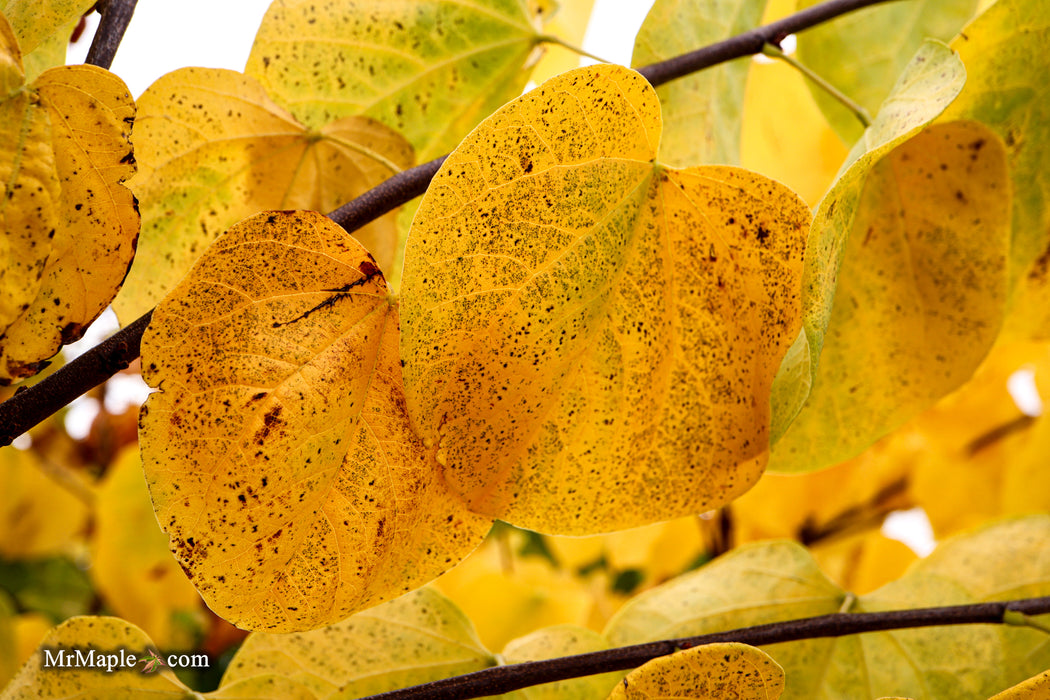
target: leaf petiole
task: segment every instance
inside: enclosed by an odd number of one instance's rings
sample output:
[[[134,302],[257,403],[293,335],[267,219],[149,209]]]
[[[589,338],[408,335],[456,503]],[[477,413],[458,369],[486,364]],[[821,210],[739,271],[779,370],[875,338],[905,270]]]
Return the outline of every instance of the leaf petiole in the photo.
[[[543,35],[539,37],[539,42],[557,45],[567,49],[581,56],[589,58],[599,63],[606,64],[611,63],[610,61],[590,53],[579,47],[569,43],[562,39],[554,35]]]
[[[872,122],[872,118],[865,108],[852,100],[824,79],[796,59],[786,54],[778,47],[770,43],[766,43],[762,50],[763,55],[786,62],[820,87],[854,114],[866,129]]]

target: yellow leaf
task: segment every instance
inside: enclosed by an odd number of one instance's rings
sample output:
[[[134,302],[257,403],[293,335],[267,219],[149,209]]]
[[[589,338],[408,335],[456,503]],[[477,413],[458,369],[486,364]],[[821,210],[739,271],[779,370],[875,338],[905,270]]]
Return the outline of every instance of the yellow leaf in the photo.
[[[1050,670],[1047,670],[993,696],[990,700],[1038,700],[1050,696]]]
[[[606,650],[610,648],[607,640],[597,632],[569,625],[562,625],[553,627],[547,627],[508,643],[500,655],[504,663],[512,664],[543,660]],[[581,677],[534,686],[501,696],[502,700],[591,700],[604,697],[622,676],[621,671]]]
[[[44,266],[51,249],[51,240],[60,219],[61,191],[52,148],[50,118],[47,110],[39,108],[31,93],[25,90],[21,56],[10,26],[0,16],[0,169],[0,174],[5,190],[0,206],[0,224],[4,233],[0,240],[0,334],[28,308],[41,285]]]
[[[0,0],[0,12],[6,17],[13,29],[23,53],[29,53],[42,41],[61,29],[66,24],[82,15],[92,7],[95,0]]]
[[[380,271],[365,250],[332,221],[314,212],[269,212],[245,219],[213,244],[176,289],[158,306],[142,341],[143,379],[163,390],[150,396],[140,417],[143,462],[158,519],[176,557],[211,608],[241,628],[291,632],[318,627],[422,585],[459,561],[479,543],[492,521],[473,515],[444,487],[434,453],[414,437],[405,414],[397,349],[399,316]]]
[[[870,113],[876,112],[893,87],[898,76],[926,39],[950,40],[972,16],[976,8],[977,0],[918,0],[910,3],[889,3],[856,11],[798,34],[798,59]],[[851,145],[864,131],[858,119],[824,89],[811,82],[809,86],[817,103],[844,142]],[[817,0],[803,0],[797,4],[800,10],[817,4]]]
[[[149,674],[115,668],[112,673],[106,673],[105,668],[89,667],[55,669],[41,668],[44,660],[43,649],[49,649],[53,654],[58,647],[68,650],[77,646],[85,655],[94,649],[96,661],[100,654],[119,654],[120,648],[140,659],[146,658],[147,650],[157,648],[146,634],[132,624],[114,617],[72,617],[52,630],[0,696],[4,700],[36,700],[40,698],[123,698],[130,700],[170,699],[179,700],[188,697],[190,690],[178,680],[170,670],[164,669]]]
[[[582,68],[558,77],[504,107],[475,130],[445,162],[420,205],[407,246],[402,290],[404,327],[402,346],[409,411],[422,436],[438,446],[449,484],[473,509],[537,531],[586,534],[645,524],[717,507],[745,491],[761,474],[767,455],[769,386],[780,360],[797,333],[802,240],[809,216],[803,202],[783,186],[746,171],[721,167],[676,170],[654,163],[661,127],[656,94],[641,76],[620,66]]]
[[[858,595],[870,592],[901,576],[908,567],[917,560],[917,556],[905,543],[885,537],[878,528],[864,531],[816,543],[811,548],[812,554],[823,571],[844,589]]]
[[[784,693],[785,678],[783,669],[769,656],[757,648],[737,643],[723,643],[696,647],[652,660],[629,674],[609,696],[609,700],[720,700],[727,698],[742,700],[776,700]]]
[[[754,63],[748,75],[744,98],[740,142],[740,162],[742,166],[784,183],[795,191],[814,208],[822,199],[847,154],[847,150],[835,134],[815,103],[805,83],[805,78],[792,67],[780,61],[769,63]]]
[[[31,82],[41,75],[44,71],[54,67],[65,65],[67,51],[71,36],[80,19],[79,15],[63,26],[59,27],[57,31],[47,38],[32,51],[25,54],[23,58],[27,82]]]
[[[773,444],[777,443],[802,408],[815,380],[826,333],[836,297],[836,283],[869,171],[894,147],[904,142],[943,111],[960,90],[965,80],[965,72],[959,60],[947,47],[937,42],[927,42],[909,65],[868,130],[850,153],[839,176],[817,209],[809,236],[804,274],[803,317],[804,334],[800,334],[781,367],[772,389],[773,414],[771,432]],[[815,468],[781,447],[774,451],[771,469],[789,471]],[[845,458],[837,456],[820,466],[827,466]]]
[[[370,120],[358,117],[339,120],[311,131],[273,102],[254,79],[232,71],[188,67],[163,76],[139,98],[135,138],[140,173],[131,184],[144,204],[142,240],[126,286],[114,306],[123,323],[130,322],[156,304],[184,275],[212,241],[240,219],[265,209],[305,209],[330,212],[412,164],[412,150],[402,137]],[[386,270],[394,261],[396,241],[395,214],[391,213],[353,233]]]
[[[249,635],[232,660],[223,678],[220,690],[232,684],[271,674],[294,681],[320,697],[355,698],[483,669],[495,665],[495,660],[478,639],[468,618],[450,601],[432,589],[424,588],[350,617],[332,626],[308,632],[276,635],[257,632]]]
[[[745,90],[751,61],[744,60],[721,64],[673,81],[657,89],[663,115],[664,128],[660,144],[660,161],[674,167],[684,167],[702,164],[738,164],[740,160],[740,129]],[[631,66],[638,67],[668,59],[747,31],[758,25],[765,6],[765,0],[717,0],[709,2],[695,2],[691,0],[657,0],[646,17],[635,40]]]
[[[1040,77],[1050,72],[1050,57],[1045,50],[1050,37],[1050,3],[1046,0],[1002,0],[992,5],[964,29],[951,45],[966,66],[967,82],[957,101],[944,113],[943,119],[974,119],[987,125],[1005,142],[1014,189],[1012,213],[1011,281],[1016,286],[1005,331],[1014,336],[1050,337],[1050,317],[1045,299],[1050,279],[1050,234],[1050,188],[1044,176],[1050,141],[1050,93],[1047,82]]]
[[[474,623],[479,637],[489,649],[502,649],[511,640],[533,632],[542,627],[566,624],[583,625],[587,623],[594,604],[593,595],[584,582],[564,571],[557,570],[546,560],[534,557],[505,561],[505,552],[491,539],[459,565],[436,580],[433,586],[457,604]]]
[[[660,640],[687,637],[767,623],[838,612],[846,595],[820,571],[806,550],[793,542],[779,541],[741,546],[700,568],[632,598],[609,622],[604,633],[614,647]],[[794,683],[792,669],[804,669],[816,659],[827,655],[834,646],[831,640],[814,639],[768,647],[769,651],[788,672],[789,689],[796,687],[794,697],[815,697],[814,686]]]
[[[157,644],[166,649],[183,649],[192,647],[194,641],[173,624],[172,615],[196,611],[200,605],[200,598],[168,551],[167,540],[157,524],[150,500],[137,449],[130,448],[124,451],[109,468],[97,491],[92,566],[89,571],[98,590],[114,613],[145,630]]]
[[[267,676],[257,676],[224,686],[216,690],[199,696],[207,700],[230,700],[234,699],[255,700],[319,700],[319,696],[292,680],[273,675]]]
[[[0,451],[0,554],[7,558],[22,558],[39,557],[68,552],[87,524],[88,505],[45,473],[45,464],[32,452],[9,448]]]
[[[308,0],[277,0],[271,5],[259,29],[245,72],[258,80],[275,100],[308,126],[316,129],[336,118],[352,115],[367,115],[407,136],[422,163],[450,151],[469,130],[510,98],[520,94],[529,73],[523,66],[540,39],[526,4],[517,0],[478,0],[468,3],[445,0],[384,0],[378,3],[343,0],[321,4]]]
[[[834,292],[834,305],[822,337],[808,339],[823,346],[809,399],[774,449],[770,468],[782,471],[809,471],[852,457],[968,380],[997,338],[1006,300],[1010,189],[1004,150],[998,138],[984,127],[969,121],[933,126],[887,153],[864,174],[844,176],[817,214],[814,230],[817,241],[826,234],[821,229],[842,231],[841,266],[835,271],[834,252],[811,240],[813,258],[826,256],[812,267],[827,266]],[[844,191],[857,186],[857,178],[865,180],[858,199]],[[857,202],[854,215],[839,212]],[[810,300],[824,298],[825,290],[815,291]],[[850,219],[844,229],[836,217]]]
[[[32,303],[0,338],[0,381],[33,375],[65,344],[78,340],[87,328],[109,304],[121,286],[133,259],[139,230],[139,214],[133,194],[121,184],[134,173],[135,164],[129,139],[135,112],[134,103],[122,79],[96,66],[61,66],[44,72],[33,84],[33,90],[50,115],[55,163],[61,186],[61,204],[57,228],[43,275],[41,288]]]

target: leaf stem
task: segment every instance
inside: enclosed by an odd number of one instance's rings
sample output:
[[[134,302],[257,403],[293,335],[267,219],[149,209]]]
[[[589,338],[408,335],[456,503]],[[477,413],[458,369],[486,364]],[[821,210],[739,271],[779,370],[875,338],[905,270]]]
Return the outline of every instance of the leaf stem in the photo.
[[[678,650],[712,643],[737,642],[758,646],[807,639],[838,637],[862,633],[923,627],[969,624],[1002,624],[1007,613],[1029,615],[1050,613],[1050,596],[990,603],[868,613],[840,613],[768,624],[688,638],[661,641],[560,658],[495,667],[412,687],[371,696],[362,700],[463,700],[505,693],[540,684],[637,667],[655,658],[671,654]]]
[[[1012,626],[1028,627],[1050,635],[1050,625],[1038,620],[1023,612],[1011,609],[1004,611],[1003,619],[1003,623]]]
[[[85,392],[102,383],[137,357],[142,333],[149,322],[151,311],[38,384],[21,391],[0,405],[0,446],[4,446]],[[759,53],[767,43],[776,43],[788,34],[810,28],[857,9],[897,0],[828,0],[772,23],[683,55],[637,69],[654,87],[723,62]],[[330,217],[350,232],[422,194],[446,157],[403,171],[331,213]],[[136,0],[108,0],[104,10],[126,9],[128,21]],[[108,26],[112,20],[114,28],[104,31],[117,37],[113,53],[124,30],[117,31],[116,19],[108,20],[104,11],[103,22]],[[96,65],[108,66],[100,59]],[[101,24],[96,39],[103,29]]]
[[[111,66],[118,48],[130,22],[138,0],[105,0],[96,4],[101,17],[86,58],[85,62],[108,70]]]
[[[788,64],[797,70],[849,110],[862,124],[866,128],[870,126],[872,121],[871,116],[864,107],[855,102],[818,74],[793,57],[786,54],[778,47],[771,43],[766,43],[763,48],[762,53],[768,57],[778,59]]]
[[[596,55],[588,52],[581,48],[567,42],[563,39],[554,35],[543,35],[539,37],[540,42],[557,45],[567,49],[581,56],[589,58],[599,63],[607,64],[611,62]]]

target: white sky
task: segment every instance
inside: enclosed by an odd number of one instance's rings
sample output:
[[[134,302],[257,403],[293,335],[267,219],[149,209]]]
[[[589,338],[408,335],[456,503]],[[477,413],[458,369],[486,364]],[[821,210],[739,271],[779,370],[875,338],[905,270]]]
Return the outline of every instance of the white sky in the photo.
[[[243,70],[256,32],[270,0],[140,0],[111,69],[125,81],[136,98],[161,75],[183,66],[199,66]],[[614,62],[629,64],[634,37],[654,0],[596,0],[584,46],[585,50]],[[82,62],[99,16],[93,15],[85,36],[69,55],[69,63]]]

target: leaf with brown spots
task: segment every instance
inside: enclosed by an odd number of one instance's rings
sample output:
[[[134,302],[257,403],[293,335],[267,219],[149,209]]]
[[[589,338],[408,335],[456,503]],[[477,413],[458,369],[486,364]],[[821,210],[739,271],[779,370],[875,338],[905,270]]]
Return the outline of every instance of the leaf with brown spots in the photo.
[[[817,224],[831,231],[845,220],[843,255],[834,288],[834,303],[821,341],[823,346],[808,400],[775,448],[770,468],[785,471],[808,471],[831,465],[854,456],[968,380],[998,337],[1007,298],[1010,213],[1010,186],[1005,149],[993,132],[974,122],[952,122],[931,127],[888,152],[865,172],[855,211],[836,219],[827,214],[832,202],[845,209],[850,183],[836,188],[818,211]]]
[[[44,72],[31,86],[50,116],[55,165],[62,189],[58,224],[37,297],[0,338],[0,377],[16,379],[34,374],[63,345],[76,341],[115,297],[134,258],[140,223],[138,209],[132,192],[122,184],[136,170],[129,136],[135,113],[134,103],[124,82],[112,73],[93,66],[61,66]]]
[[[352,616],[341,622],[319,630],[290,634],[252,633],[245,641],[232,660],[223,678],[220,690],[231,684],[273,674],[292,680],[311,690],[319,698],[357,698],[483,669],[496,665],[494,657],[480,642],[469,619],[448,599],[433,589],[424,588]]]
[[[143,378],[161,391],[150,396],[141,414],[141,443],[146,474],[158,519],[179,562],[213,611],[243,628],[286,632],[316,628],[416,588],[457,563],[479,543],[492,521],[472,514],[445,486],[434,453],[413,435],[405,410],[398,354],[398,313],[381,273],[360,245],[329,219],[313,212],[269,212],[247,218],[218,239],[157,309],[142,342]]]
[[[86,654],[94,649],[96,659],[102,654],[120,653],[120,648],[140,659],[145,659],[149,649],[157,649],[151,639],[140,629],[129,623],[114,617],[83,617],[70,618],[49,632],[43,641],[14,679],[3,691],[3,700],[37,700],[41,698],[114,698],[172,700],[181,700],[191,696],[191,692],[168,668],[146,674],[114,665],[112,673],[106,673],[106,667],[55,668],[42,668],[45,648],[53,654],[60,648],[68,651],[75,647]]]
[[[96,0],[33,0],[28,2],[24,0],[0,0],[0,12],[7,18],[14,30],[23,53],[29,53],[41,42],[63,29],[65,25],[81,16],[91,8]]]
[[[23,84],[20,57],[8,27],[0,20],[6,60],[0,78],[7,96],[0,105],[0,117],[7,125],[0,140],[0,150],[6,195],[0,206],[3,234],[0,252],[6,253],[0,286],[0,385],[38,373],[63,344],[75,341],[116,295],[134,255],[139,223],[133,195],[121,183],[134,172],[134,162],[123,160],[131,151],[129,136],[135,106],[123,82],[110,72],[91,66],[63,66],[45,71],[28,87]]]
[[[114,306],[122,322],[129,323],[156,304],[182,278],[211,242],[236,222],[259,211],[271,209],[306,209],[328,213],[414,163],[411,148],[399,135],[371,120],[359,117],[342,119],[311,131],[275,104],[254,79],[227,69],[184,68],[163,76],[140,97],[135,137],[139,174],[131,184],[143,203],[143,229],[137,259]],[[394,212],[353,233],[386,270],[393,262],[397,241]]]
[[[257,34],[245,73],[259,80],[273,99],[310,127],[319,128],[337,118],[353,115],[369,116],[405,135],[423,163],[448,152],[482,119],[522,91],[528,77],[527,62],[541,39],[526,3],[516,0],[385,0],[381,2],[354,0],[277,0],[271,4]]]
[[[1046,49],[1050,40],[1050,0],[1001,0],[993,4],[962,31],[950,44],[967,68],[967,83],[957,99],[945,113],[944,119],[973,119],[990,127],[1006,144],[1013,186],[1011,251],[1010,256],[1012,300],[1003,333],[1013,337],[1050,339],[1050,305],[1046,302],[1050,281],[1050,187],[1046,166],[1050,156],[1050,82],[1044,78],[1050,73],[1050,54]]]
[[[782,357],[798,332],[803,243],[810,216],[803,202],[783,186],[747,171],[723,167],[672,169],[654,162],[662,126],[656,93],[639,74],[619,66],[597,66],[565,73],[506,106],[477,128],[448,159],[434,179],[416,215],[408,243],[402,287],[404,330],[402,346],[409,411],[423,438],[438,446],[449,484],[476,511],[530,528],[563,534],[585,534],[639,525],[714,508],[731,500],[756,482],[768,457],[769,387]]]
[[[784,691],[785,680],[784,671],[769,655],[754,647],[737,643],[721,643],[690,648],[648,662],[630,673],[609,695],[608,700],[719,700],[732,697],[737,700],[777,700]]]

